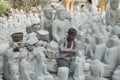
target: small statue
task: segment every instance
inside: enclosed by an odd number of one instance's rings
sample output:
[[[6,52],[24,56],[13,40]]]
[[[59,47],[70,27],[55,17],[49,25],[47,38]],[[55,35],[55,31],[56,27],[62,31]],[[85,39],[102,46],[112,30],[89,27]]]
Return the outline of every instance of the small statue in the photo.
[[[10,74],[9,77],[10,75],[10,80],[19,80],[20,76],[19,73],[19,69],[18,65],[13,62],[9,62],[10,67],[9,65],[10,69]]]
[[[79,50],[77,57],[76,55],[76,59],[75,62],[76,66],[73,78],[75,79],[73,80],[84,80],[85,79],[84,70],[83,72],[85,65],[85,58],[84,54],[80,51]]]
[[[19,69],[21,77],[22,80],[32,80],[30,74],[30,68],[27,68],[31,66],[30,65],[28,62],[28,60],[27,62],[24,58],[20,63],[19,67],[20,71]],[[26,68],[26,66],[27,66],[27,67]]]
[[[95,60],[91,62],[90,67],[91,74],[90,74],[87,76],[86,76],[85,80],[108,80],[104,78],[103,78],[102,74],[103,70],[102,72],[103,65],[97,60]]]
[[[45,57],[44,53],[39,51],[40,50],[39,46],[37,49],[36,47],[36,54],[35,52],[36,56],[35,71],[35,77],[36,79],[41,80],[43,78],[45,80],[54,80],[52,76],[51,76],[47,70],[47,67],[45,63],[44,64],[45,58]]]
[[[58,77],[57,80],[68,80],[69,70],[67,67],[59,67],[58,70],[58,74],[57,72]]]

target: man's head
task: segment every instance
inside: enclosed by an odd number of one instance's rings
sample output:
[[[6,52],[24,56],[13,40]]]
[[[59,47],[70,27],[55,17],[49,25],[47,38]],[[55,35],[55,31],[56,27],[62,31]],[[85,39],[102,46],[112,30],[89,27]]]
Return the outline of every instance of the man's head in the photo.
[[[89,4],[92,4],[92,0],[87,0]]]
[[[68,31],[68,36],[67,37],[69,41],[73,41],[75,38],[77,34],[77,30],[73,28],[70,28]]]

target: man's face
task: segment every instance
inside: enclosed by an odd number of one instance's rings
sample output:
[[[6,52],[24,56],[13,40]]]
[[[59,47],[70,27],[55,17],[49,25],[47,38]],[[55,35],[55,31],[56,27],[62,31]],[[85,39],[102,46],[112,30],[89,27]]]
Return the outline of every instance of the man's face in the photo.
[[[76,35],[70,34],[68,34],[68,39],[69,41],[73,41],[75,39]]]

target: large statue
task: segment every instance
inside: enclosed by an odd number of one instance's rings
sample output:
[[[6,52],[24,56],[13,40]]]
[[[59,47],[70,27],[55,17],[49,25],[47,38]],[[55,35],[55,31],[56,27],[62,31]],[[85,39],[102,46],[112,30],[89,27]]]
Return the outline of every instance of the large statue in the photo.
[[[109,45],[108,46],[107,50],[106,49],[105,56],[104,56],[104,59],[103,62],[100,62],[100,65],[102,65],[103,66],[102,70],[103,70],[102,75],[103,77],[106,77],[109,78],[109,77],[112,77],[112,74],[118,65],[119,63],[118,63],[119,62],[119,56],[118,55],[119,55],[119,40],[117,36],[114,35],[109,39],[109,42],[108,42]],[[101,64],[102,63],[102,64]]]
[[[111,77],[112,73],[116,68],[119,63],[118,62],[119,58],[118,54],[119,56],[119,40],[117,36],[113,35],[109,40],[108,44],[110,44],[108,49],[107,50],[105,54],[104,61],[105,65],[106,64],[104,69],[104,73],[103,76],[106,77]]]
[[[120,4],[120,0],[110,0],[110,7],[106,13],[106,24],[113,26],[117,25],[120,26],[120,14],[119,16],[120,12],[119,6]]]
[[[49,33],[50,41],[52,38],[52,28],[53,14],[53,7],[52,9],[51,5],[47,4],[43,9],[43,10],[45,17],[42,17],[41,22],[41,27],[40,25],[41,29],[48,31]]]
[[[66,31],[67,33],[68,28],[70,28],[70,24],[68,20],[64,18],[66,18],[66,8],[65,10],[64,6],[60,5],[61,6],[58,6],[56,11],[57,13],[57,19],[54,20],[52,24],[52,31],[53,39],[58,42],[59,42],[60,39],[65,37]]]

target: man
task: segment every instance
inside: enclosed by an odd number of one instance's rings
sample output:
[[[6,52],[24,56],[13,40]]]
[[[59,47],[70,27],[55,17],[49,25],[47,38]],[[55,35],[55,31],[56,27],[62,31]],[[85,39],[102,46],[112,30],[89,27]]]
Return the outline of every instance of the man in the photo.
[[[74,64],[74,60],[75,56],[78,51],[77,44],[77,40],[75,38],[77,34],[77,32],[74,28],[70,28],[68,31],[68,34],[66,38],[60,40],[59,45],[59,52],[57,56],[57,66],[60,67],[68,67],[70,70],[70,72],[74,72],[74,67],[75,69]]]

